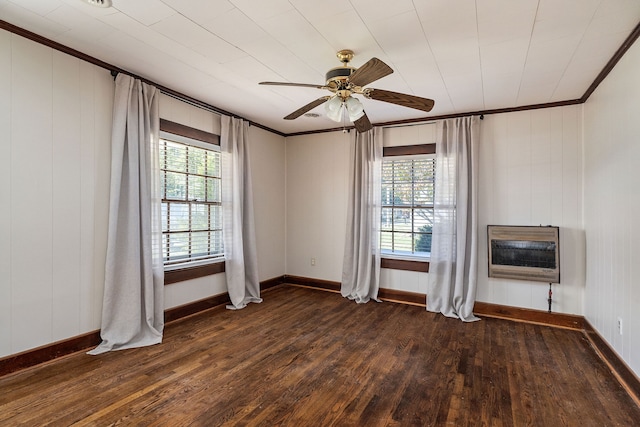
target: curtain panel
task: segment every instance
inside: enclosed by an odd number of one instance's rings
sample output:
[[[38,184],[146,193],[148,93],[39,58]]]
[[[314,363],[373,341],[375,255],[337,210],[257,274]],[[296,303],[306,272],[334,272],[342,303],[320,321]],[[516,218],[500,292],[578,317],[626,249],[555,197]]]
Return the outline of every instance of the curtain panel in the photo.
[[[161,343],[164,324],[164,270],[161,249],[161,202],[158,149],[159,123],[158,103],[160,93],[156,88],[122,73],[116,77],[112,133],[112,153],[109,218],[101,333],[102,343],[88,353],[93,355],[111,351],[144,346]]]
[[[438,125],[438,139],[436,143],[436,166],[435,171],[436,181],[434,199],[434,221],[427,298],[427,310],[466,321],[480,320],[473,315],[477,282],[477,198],[479,121],[479,117],[465,117],[440,121]]]
[[[226,278],[231,304],[226,307],[230,309],[242,309],[249,303],[261,303],[255,233],[251,171],[249,149],[249,123],[243,120],[226,116],[221,116],[221,134],[222,174],[223,238],[224,245]]]
[[[371,299],[378,301],[378,295],[380,276],[380,246],[379,242],[380,228],[381,200],[382,140],[382,131],[378,127],[363,133],[356,132],[355,138],[351,143],[351,161],[347,220],[341,289],[342,296],[353,300],[358,303],[366,303]]]

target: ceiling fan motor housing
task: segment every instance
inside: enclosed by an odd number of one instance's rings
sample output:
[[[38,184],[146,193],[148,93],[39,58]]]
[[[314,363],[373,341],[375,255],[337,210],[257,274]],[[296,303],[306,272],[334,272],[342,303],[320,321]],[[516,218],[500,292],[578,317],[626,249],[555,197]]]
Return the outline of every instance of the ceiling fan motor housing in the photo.
[[[331,82],[335,82],[338,87],[342,86],[342,85],[346,86],[346,80],[356,69],[352,67],[347,66],[345,67],[337,67],[330,70],[325,74],[326,80],[326,84],[329,86]]]

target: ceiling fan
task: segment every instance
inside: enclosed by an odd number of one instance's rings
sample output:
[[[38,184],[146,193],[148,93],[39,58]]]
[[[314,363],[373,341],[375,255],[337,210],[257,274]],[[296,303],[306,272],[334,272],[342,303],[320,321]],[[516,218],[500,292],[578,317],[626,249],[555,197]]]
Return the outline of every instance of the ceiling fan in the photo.
[[[372,125],[369,120],[360,101],[351,95],[355,94],[362,95],[366,98],[395,104],[428,112],[432,110],[435,102],[431,99],[379,89],[369,88],[364,88],[364,86],[394,72],[387,64],[375,57],[371,59],[359,68],[355,68],[349,65],[354,55],[352,50],[340,50],[336,55],[343,65],[332,69],[326,72],[326,85],[280,82],[260,82],[261,85],[273,85],[307,87],[329,90],[333,95],[321,97],[309,103],[283,118],[287,120],[295,119],[321,104],[325,104],[326,115],[335,121],[340,122],[343,117],[343,106],[358,132],[364,132],[371,129]]]

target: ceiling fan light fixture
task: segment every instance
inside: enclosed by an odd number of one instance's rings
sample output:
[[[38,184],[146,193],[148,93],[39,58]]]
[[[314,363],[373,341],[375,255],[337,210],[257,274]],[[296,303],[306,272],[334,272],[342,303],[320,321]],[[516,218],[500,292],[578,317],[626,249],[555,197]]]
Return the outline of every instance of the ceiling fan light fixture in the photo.
[[[346,104],[346,108],[348,112],[350,120],[353,122],[364,116],[364,108],[362,104],[359,100],[355,98],[350,96],[350,97],[346,99],[345,104]]]
[[[342,107],[343,105],[342,100],[338,95],[334,96],[325,103],[325,110],[328,118],[332,120],[337,122],[341,122],[342,118]]]

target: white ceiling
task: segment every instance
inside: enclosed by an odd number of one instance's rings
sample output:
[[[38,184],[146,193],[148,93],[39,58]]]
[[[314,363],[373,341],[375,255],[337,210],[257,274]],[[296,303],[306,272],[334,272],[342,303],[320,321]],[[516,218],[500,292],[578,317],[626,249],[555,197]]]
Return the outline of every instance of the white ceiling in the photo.
[[[374,56],[389,64],[396,72],[368,86],[435,99],[435,106],[430,114],[378,101],[363,100],[370,122],[375,123],[579,99],[640,20],[640,0],[213,0],[113,0],[113,8],[101,9],[76,0],[0,0],[0,19],[33,32],[202,101],[284,133],[334,128],[336,124],[325,117],[321,106],[312,111],[323,114],[318,118],[301,117],[289,122],[281,118],[327,92],[311,88],[259,86],[261,80],[324,84],[324,72],[340,64],[334,53],[347,47],[356,53],[352,65],[358,67]]]

